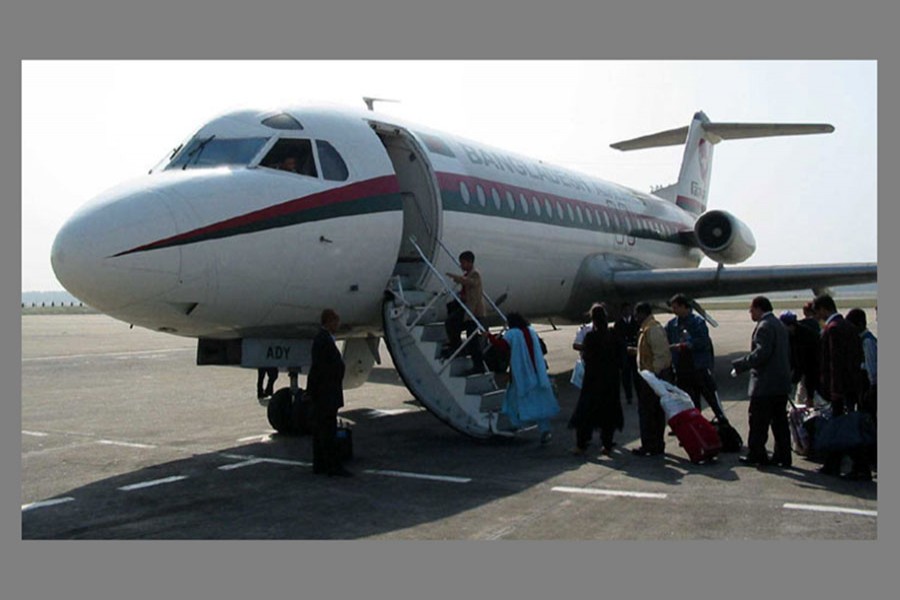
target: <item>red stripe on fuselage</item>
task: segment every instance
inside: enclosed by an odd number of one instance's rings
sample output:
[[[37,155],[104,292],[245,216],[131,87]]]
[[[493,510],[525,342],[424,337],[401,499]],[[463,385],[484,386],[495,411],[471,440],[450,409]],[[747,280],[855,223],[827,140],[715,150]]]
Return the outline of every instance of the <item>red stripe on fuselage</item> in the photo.
[[[558,202],[564,207],[568,205],[574,208],[579,205],[583,210],[600,211],[607,214],[620,214],[624,212],[627,216],[644,219],[651,222],[666,224],[678,231],[683,228],[683,223],[659,217],[623,210],[620,206],[589,202],[553,194],[531,188],[526,188],[501,182],[448,172],[438,172],[436,174],[441,190],[456,190],[462,182],[470,186],[481,185],[487,196],[492,188],[497,189],[498,193],[503,194],[507,191],[512,192],[517,203],[519,194],[524,194],[530,202],[533,195],[542,201],[545,197],[553,202]]]
[[[338,204],[363,198],[400,192],[396,176],[390,175],[364,181],[298,198],[241,215],[121,252],[113,256],[119,256],[135,252],[143,251],[178,243],[189,243],[192,238],[200,238],[225,230],[242,227],[262,221],[273,219],[320,207]]]

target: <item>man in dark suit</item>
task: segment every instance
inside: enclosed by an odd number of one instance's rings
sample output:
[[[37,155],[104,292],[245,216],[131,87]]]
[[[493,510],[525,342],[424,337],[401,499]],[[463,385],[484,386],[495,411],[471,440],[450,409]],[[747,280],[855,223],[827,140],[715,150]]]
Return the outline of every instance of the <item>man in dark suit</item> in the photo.
[[[312,362],[307,380],[307,394],[312,398],[313,418],[313,472],[317,474],[348,476],[353,474],[342,466],[336,447],[337,412],[344,405],[342,387],[345,367],[341,354],[336,345],[334,337],[340,324],[340,317],[333,309],[325,309],[321,315],[321,327],[313,341],[311,353]]]
[[[815,298],[813,305],[817,317],[825,323],[822,332],[821,342],[820,385],[819,390],[824,399],[831,403],[834,418],[857,408],[860,385],[860,366],[865,360],[858,330],[838,312],[831,296],[824,294]],[[853,464],[846,478],[856,480],[871,480],[871,468],[863,451],[850,453]],[[843,453],[832,453],[825,457],[825,464],[819,469],[820,473],[839,476]]]
[[[732,376],[750,370],[749,395],[749,415],[748,454],[739,458],[743,464],[760,466],[770,464],[788,468],[792,462],[790,433],[786,410],[791,384],[790,344],[787,329],[774,314],[771,302],[765,296],[758,296],[753,299],[749,310],[751,318],[757,324],[753,332],[750,353],[732,362]],[[770,425],[774,440],[773,456],[769,458],[765,449]]]
[[[627,347],[636,347],[640,326],[634,317],[632,305],[628,302],[623,302],[620,306],[620,315],[613,327],[613,333],[620,345],[621,351],[621,373],[620,378],[625,394],[627,404],[632,404],[633,390],[637,387],[640,376],[638,372],[636,358],[628,354]]]

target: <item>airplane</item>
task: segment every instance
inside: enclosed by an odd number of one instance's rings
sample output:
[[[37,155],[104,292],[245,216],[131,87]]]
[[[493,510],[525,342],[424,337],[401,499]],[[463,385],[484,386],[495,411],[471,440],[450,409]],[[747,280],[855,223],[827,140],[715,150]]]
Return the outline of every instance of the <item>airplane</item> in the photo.
[[[504,391],[493,374],[467,375],[471,364],[463,351],[443,358],[445,304],[458,298],[446,272],[459,272],[458,252],[472,250],[484,281],[491,317],[476,321],[480,333],[505,323],[504,311],[517,311],[532,320],[560,318],[578,323],[592,302],[649,301],[660,307],[677,291],[698,298],[875,282],[877,263],[739,267],[757,248],[748,226],[724,209],[707,209],[714,146],[725,139],[831,133],[830,124],[722,123],[697,112],[687,126],[613,144],[620,151],[679,144],[685,148],[677,183],[648,193],[373,111],[315,104],[273,109],[243,109],[218,116],[201,127],[147,173],[107,190],[76,211],[58,232],[50,255],[54,272],[64,287],[83,302],[112,317],[148,329],[198,339],[196,364],[278,368],[289,373],[290,383],[266,401],[268,422],[280,433],[303,433],[306,405],[297,376],[309,368],[311,342],[325,307],[341,315],[346,390],[363,384],[377,361],[382,338],[401,378],[415,398],[445,424],[476,439],[520,434],[500,410]],[[705,256],[718,266],[698,268]]]

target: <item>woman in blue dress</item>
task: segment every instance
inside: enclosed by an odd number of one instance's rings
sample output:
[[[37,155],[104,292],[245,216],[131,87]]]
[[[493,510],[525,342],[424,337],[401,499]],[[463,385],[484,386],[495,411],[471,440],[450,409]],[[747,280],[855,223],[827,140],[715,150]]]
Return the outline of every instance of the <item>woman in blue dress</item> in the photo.
[[[537,334],[525,318],[517,313],[510,313],[507,318],[509,328],[501,338],[490,336],[491,344],[508,349],[510,360],[510,380],[502,407],[501,412],[507,416],[514,427],[520,428],[533,424],[537,424],[542,445],[548,443],[552,437],[550,419],[559,413],[560,408],[552,388],[543,354],[542,343]]]

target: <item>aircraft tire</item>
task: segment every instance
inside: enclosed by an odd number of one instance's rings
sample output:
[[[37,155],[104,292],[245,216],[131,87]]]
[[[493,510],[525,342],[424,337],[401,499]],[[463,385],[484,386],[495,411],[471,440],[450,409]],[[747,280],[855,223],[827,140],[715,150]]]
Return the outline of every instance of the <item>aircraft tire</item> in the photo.
[[[295,433],[292,421],[291,390],[287,387],[280,389],[273,394],[269,400],[267,408],[267,417],[270,424],[278,433],[289,435]]]

